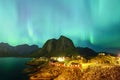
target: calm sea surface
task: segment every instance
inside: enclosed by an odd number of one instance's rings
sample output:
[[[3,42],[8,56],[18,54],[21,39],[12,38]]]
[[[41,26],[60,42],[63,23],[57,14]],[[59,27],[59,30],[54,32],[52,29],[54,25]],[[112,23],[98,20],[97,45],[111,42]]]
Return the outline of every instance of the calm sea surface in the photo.
[[[8,58],[0,58],[0,80],[28,80],[28,79],[27,75],[23,73],[24,68],[28,67],[29,66],[25,65],[26,62],[32,59],[28,58],[16,58],[10,57]]]

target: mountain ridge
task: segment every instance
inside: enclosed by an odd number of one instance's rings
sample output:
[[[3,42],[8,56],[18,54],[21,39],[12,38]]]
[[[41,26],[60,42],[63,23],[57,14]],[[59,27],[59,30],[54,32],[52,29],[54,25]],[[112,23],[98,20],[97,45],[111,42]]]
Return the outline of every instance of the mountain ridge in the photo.
[[[34,52],[32,56],[38,57],[43,56],[49,57],[54,56],[70,56],[74,55],[72,56],[77,55],[81,55],[85,57],[90,57],[95,56],[98,54],[96,52],[89,48],[83,48],[79,47],[79,48],[74,46],[74,44],[72,40],[62,35],[63,36],[61,36],[57,39],[54,38],[52,39],[47,40],[45,44],[44,43],[43,47],[38,50],[39,51]]]
[[[37,45],[33,45],[23,44],[15,46],[12,46],[7,43],[0,43],[0,57],[39,57],[43,56],[47,57],[56,56],[67,56],[76,55],[80,55],[84,57],[90,57],[95,56],[99,53],[97,52],[92,49],[88,47],[75,47],[74,43],[73,42],[70,38],[66,38],[68,37],[61,35],[63,36],[61,36],[57,39],[54,38],[47,40],[43,46],[44,47],[39,48]]]
[[[0,57],[23,57],[27,55],[27,54],[31,54],[32,53],[36,50],[39,49],[37,45],[31,45],[31,46],[27,44],[23,44],[15,46],[12,46],[7,43],[5,43],[1,42],[0,45]]]

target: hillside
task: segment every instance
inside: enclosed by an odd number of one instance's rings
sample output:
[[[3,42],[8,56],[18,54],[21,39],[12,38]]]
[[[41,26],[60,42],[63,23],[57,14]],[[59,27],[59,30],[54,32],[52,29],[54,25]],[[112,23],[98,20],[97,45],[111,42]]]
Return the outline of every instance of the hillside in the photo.
[[[96,52],[91,49],[86,47],[86,48],[79,47],[75,47],[74,44],[71,39],[68,38],[64,36],[60,36],[60,38],[58,39],[51,39],[47,40],[45,44],[44,44],[42,48],[41,48],[37,51],[32,54],[31,56],[37,57],[44,56],[48,57],[55,56],[68,56],[81,55],[85,57],[90,57],[95,56],[98,54]]]
[[[7,43],[2,43],[4,42],[0,43],[0,57],[27,57],[32,53],[37,50],[38,50],[38,46],[36,45],[28,46],[30,45],[25,44],[16,46],[12,46]]]

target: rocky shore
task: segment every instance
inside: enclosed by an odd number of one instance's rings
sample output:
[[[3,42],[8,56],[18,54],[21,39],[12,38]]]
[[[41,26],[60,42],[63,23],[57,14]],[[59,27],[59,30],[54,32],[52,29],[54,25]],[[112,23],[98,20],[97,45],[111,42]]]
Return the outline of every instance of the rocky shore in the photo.
[[[46,65],[48,66],[46,66],[42,68],[37,68],[39,69],[35,72],[31,74],[29,74],[30,78],[30,80],[120,80],[120,66],[114,65],[104,65],[94,66],[88,67],[88,68],[83,70],[80,68],[63,67],[58,66]]]
[[[119,57],[115,57],[108,55],[101,55],[101,54],[97,56],[96,57],[86,61],[86,60],[83,59],[85,58],[80,57],[78,60],[77,57],[67,59],[69,58],[67,57],[52,57],[48,59],[44,57],[36,59],[34,59],[27,63],[29,65],[33,67],[26,69],[26,73],[27,71],[29,75],[29,80],[120,80],[120,59]]]

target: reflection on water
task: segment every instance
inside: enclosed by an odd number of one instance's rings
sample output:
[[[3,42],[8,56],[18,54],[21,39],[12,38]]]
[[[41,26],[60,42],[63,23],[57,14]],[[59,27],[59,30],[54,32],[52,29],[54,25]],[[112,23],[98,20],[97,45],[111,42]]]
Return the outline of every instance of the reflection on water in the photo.
[[[28,77],[24,74],[22,73],[24,72],[22,72],[25,67],[27,67],[27,65],[25,65],[26,62],[30,60],[30,58],[15,58],[9,57],[11,58],[0,58],[0,80],[28,80]]]

